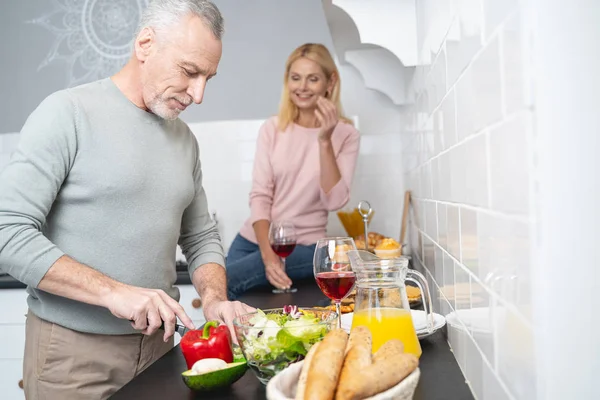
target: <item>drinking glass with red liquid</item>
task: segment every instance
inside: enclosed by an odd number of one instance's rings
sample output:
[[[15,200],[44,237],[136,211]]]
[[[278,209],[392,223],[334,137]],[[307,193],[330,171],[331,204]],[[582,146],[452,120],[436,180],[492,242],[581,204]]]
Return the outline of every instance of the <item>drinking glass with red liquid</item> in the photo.
[[[271,247],[276,254],[281,258],[284,270],[285,272],[285,260],[293,251],[296,246],[296,240],[297,240],[295,228],[291,222],[285,221],[274,221],[270,223],[269,236],[269,240]],[[279,289],[277,288],[272,290],[273,293],[293,293],[297,292],[297,288],[292,287],[288,289]]]
[[[356,281],[356,276],[352,270],[350,262],[346,252],[350,250],[357,250],[353,239],[348,237],[333,237],[319,240],[316,245],[313,262],[314,274],[317,283],[322,292],[335,303],[338,316],[338,328],[341,327],[341,300],[347,296],[353,289]]]

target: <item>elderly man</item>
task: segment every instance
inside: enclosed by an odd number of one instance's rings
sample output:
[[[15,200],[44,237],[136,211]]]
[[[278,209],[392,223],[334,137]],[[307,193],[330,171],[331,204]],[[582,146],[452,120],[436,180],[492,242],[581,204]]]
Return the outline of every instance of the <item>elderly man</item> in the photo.
[[[108,397],[172,347],[176,316],[190,329],[193,324],[177,301],[175,251],[178,242],[187,258],[192,281],[203,300],[205,317],[230,324],[234,316],[253,310],[240,302],[227,302],[223,247],[215,225],[209,216],[195,137],[178,115],[193,102],[201,104],[207,81],[215,75],[221,55],[222,15],[213,3],[197,0],[157,0],[150,3],[141,20],[130,61],[113,77],[54,93],[43,101],[23,126],[19,147],[0,176],[0,267],[29,287],[24,364],[24,382],[27,399],[95,399]]]

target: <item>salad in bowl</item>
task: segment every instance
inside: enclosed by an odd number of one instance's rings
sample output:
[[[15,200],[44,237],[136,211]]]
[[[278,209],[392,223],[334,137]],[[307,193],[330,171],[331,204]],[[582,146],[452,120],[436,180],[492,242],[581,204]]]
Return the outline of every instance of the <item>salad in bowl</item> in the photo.
[[[237,317],[233,323],[238,341],[249,366],[261,382],[265,385],[276,374],[295,362],[303,360],[312,345],[322,340],[329,331],[335,327],[337,315],[334,311],[306,308],[300,308],[296,306],[284,306],[283,308],[262,310],[258,309],[254,312]]]

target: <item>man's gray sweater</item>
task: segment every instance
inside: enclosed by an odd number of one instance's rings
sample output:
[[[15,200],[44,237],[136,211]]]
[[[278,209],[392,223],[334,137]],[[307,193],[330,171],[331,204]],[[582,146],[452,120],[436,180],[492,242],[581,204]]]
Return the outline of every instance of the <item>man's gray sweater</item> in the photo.
[[[116,318],[106,309],[59,297],[37,289],[38,284],[52,265],[65,254],[121,282],[141,287],[162,289],[177,300],[175,261],[176,243],[180,244],[189,264],[190,276],[198,266],[211,262],[224,265],[223,249],[217,229],[208,212],[206,195],[202,187],[198,144],[188,126],[180,120],[168,121],[137,107],[126,98],[109,78],[55,93],[44,100],[28,119],[21,132],[20,142],[8,165],[0,173],[0,268],[28,286],[28,303],[32,312],[41,318],[78,331],[103,334],[126,334],[135,332],[128,321]]]

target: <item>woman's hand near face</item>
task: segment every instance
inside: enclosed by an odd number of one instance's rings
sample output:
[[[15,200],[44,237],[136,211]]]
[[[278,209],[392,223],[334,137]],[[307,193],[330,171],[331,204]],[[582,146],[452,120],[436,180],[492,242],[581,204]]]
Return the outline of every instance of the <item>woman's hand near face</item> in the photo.
[[[315,110],[315,115],[319,122],[321,128],[319,134],[319,141],[330,141],[333,131],[339,120],[336,106],[329,100],[323,97],[319,97],[317,101],[317,107]]]

